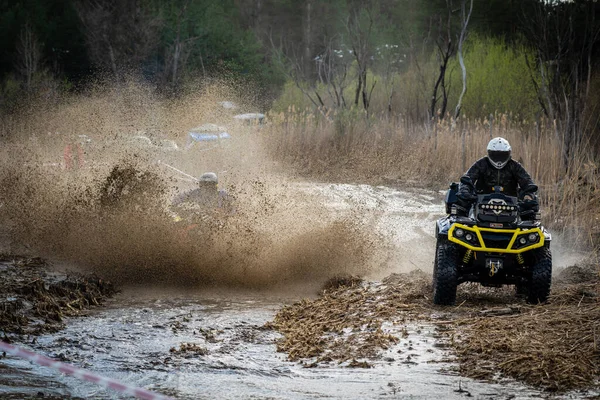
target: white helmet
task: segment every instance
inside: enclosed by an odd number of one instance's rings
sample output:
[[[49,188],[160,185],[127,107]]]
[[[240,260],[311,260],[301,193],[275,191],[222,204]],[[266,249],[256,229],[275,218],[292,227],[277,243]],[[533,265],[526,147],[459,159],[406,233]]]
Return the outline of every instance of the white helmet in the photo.
[[[216,174],[212,172],[207,172],[200,176],[200,178],[198,178],[198,182],[205,182],[218,183],[218,179]]]
[[[501,169],[508,163],[511,158],[511,147],[508,141],[501,137],[497,137],[489,141],[487,148],[488,158],[491,164],[497,169]]]

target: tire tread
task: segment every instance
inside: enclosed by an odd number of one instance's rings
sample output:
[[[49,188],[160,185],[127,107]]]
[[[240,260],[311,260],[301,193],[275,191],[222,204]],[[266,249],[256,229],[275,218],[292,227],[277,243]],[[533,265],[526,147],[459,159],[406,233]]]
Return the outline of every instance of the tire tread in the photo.
[[[441,305],[452,305],[456,302],[457,280],[457,268],[459,253],[454,244],[442,241],[437,247],[436,255],[437,263],[434,273],[434,304]]]
[[[532,267],[532,271],[528,289],[528,293],[527,302],[531,304],[545,303],[547,300],[550,293],[552,273],[552,256],[549,248],[543,247],[536,252],[534,265]]]

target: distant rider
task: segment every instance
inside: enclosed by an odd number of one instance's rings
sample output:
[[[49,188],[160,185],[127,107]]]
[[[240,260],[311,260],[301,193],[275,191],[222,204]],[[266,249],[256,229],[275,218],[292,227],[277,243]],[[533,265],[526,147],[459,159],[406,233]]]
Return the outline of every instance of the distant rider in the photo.
[[[214,211],[218,209],[223,208],[227,205],[228,199],[226,191],[218,189],[218,178],[216,174],[212,172],[205,173],[197,179],[198,183],[198,187],[182,193],[175,197],[171,204],[179,213],[187,211],[188,216],[195,211]]]
[[[489,141],[487,148],[487,156],[477,160],[461,178],[457,195],[458,199],[456,206],[458,215],[466,216],[477,198],[477,194],[487,194],[492,193],[495,186],[503,186],[503,193],[509,196],[518,197],[521,202],[521,218],[525,220],[534,219],[535,213],[539,210],[539,206],[536,194],[538,188],[528,173],[521,164],[511,158],[511,146],[507,140],[499,136]]]

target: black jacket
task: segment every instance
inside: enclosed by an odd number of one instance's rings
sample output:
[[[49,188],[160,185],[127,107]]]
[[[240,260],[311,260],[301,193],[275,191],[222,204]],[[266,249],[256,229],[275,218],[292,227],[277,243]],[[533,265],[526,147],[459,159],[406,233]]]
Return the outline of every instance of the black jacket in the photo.
[[[537,187],[534,183],[530,176],[520,163],[511,159],[502,169],[495,168],[489,161],[487,157],[483,157],[473,164],[462,178],[459,187],[459,195],[467,193],[475,194],[474,192],[481,194],[491,193],[494,186],[502,186],[506,195],[522,198],[525,194],[529,193],[533,194],[537,191]]]

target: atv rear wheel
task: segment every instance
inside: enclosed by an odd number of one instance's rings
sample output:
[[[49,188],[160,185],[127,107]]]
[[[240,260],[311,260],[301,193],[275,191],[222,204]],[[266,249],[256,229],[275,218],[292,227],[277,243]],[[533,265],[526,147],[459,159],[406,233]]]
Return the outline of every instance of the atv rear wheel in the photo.
[[[459,256],[458,250],[454,244],[450,243],[446,240],[439,240],[437,245],[436,254],[436,260],[434,264],[433,285],[433,298],[434,304],[441,305],[450,305],[454,304],[456,300],[457,282],[458,273],[457,271]]]
[[[536,250],[535,262],[532,268],[532,272],[527,291],[527,302],[533,304],[543,303],[546,302],[550,292],[552,272],[552,258],[550,250],[547,246]]]

